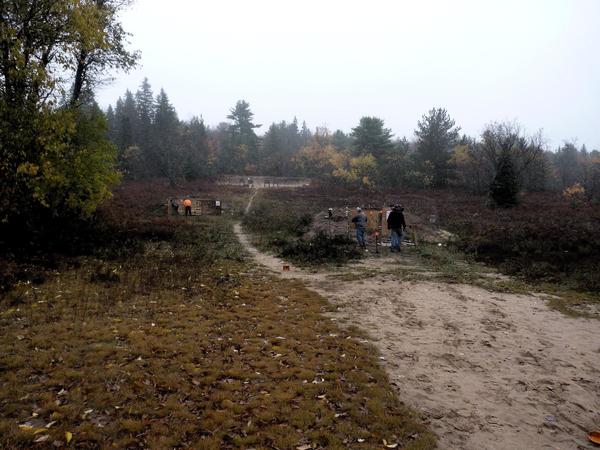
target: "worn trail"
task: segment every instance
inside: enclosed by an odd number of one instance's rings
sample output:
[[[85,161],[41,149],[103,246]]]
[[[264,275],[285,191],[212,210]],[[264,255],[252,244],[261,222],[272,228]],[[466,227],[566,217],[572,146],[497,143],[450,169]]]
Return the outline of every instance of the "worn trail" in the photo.
[[[248,214],[251,208],[253,202],[258,193],[258,192],[257,188],[251,195],[247,205],[246,206],[245,210],[245,214]]]
[[[255,261],[283,277],[300,279],[336,306],[338,311],[330,316],[342,326],[355,325],[367,332],[381,353],[382,361],[401,399],[422,414],[440,440],[440,449],[559,449],[594,448],[586,440],[586,432],[600,427],[600,325],[597,320],[569,318],[548,308],[544,299],[538,296],[493,293],[475,286],[448,284],[437,282],[408,282],[384,272],[370,277],[345,277],[355,281],[341,281],[340,273],[323,272],[313,273],[292,266],[289,272],[280,271],[285,261],[257,250],[240,226],[236,224],[235,233]],[[407,266],[407,256],[367,259],[363,264],[372,272],[374,267]],[[360,267],[353,266],[347,272],[360,273]]]

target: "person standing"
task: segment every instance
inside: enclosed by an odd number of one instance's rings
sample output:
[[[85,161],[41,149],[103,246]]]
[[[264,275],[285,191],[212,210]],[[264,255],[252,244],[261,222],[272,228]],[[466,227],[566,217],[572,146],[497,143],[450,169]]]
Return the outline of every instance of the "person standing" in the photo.
[[[183,203],[185,210],[185,216],[191,216],[192,214],[192,202],[190,198],[188,196],[183,202]]]
[[[391,233],[391,243],[390,252],[400,252],[401,250],[400,246],[401,244],[403,233],[406,229],[406,225],[404,216],[403,212],[404,208],[398,205],[394,205],[394,206],[388,217],[387,222],[387,226]]]
[[[356,231],[356,236],[358,244],[362,249],[366,250],[366,243],[365,238],[366,226],[368,221],[368,217],[364,213],[360,207],[356,208],[357,213],[352,219],[352,223],[356,224],[355,225]]]
[[[177,199],[173,198],[172,200],[171,198],[171,207],[174,212],[172,213],[175,215],[179,215],[179,202]]]

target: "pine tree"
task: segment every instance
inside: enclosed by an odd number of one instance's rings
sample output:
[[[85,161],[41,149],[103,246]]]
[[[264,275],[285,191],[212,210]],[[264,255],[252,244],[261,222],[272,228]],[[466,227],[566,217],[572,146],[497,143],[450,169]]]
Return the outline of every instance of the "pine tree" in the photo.
[[[458,140],[460,128],[455,126],[455,121],[451,119],[447,111],[442,108],[434,108],[424,115],[418,123],[418,127],[414,134],[418,137],[416,158],[419,166],[424,175],[429,175],[433,178],[431,183],[433,187],[444,187],[448,184],[449,170],[449,162],[451,158],[451,153]]]
[[[499,158],[497,171],[493,181],[490,187],[490,196],[496,206],[503,207],[513,207],[519,202],[517,197],[519,190],[517,177],[512,160],[511,154],[507,151],[503,151]]]
[[[410,148],[410,142],[405,137],[395,142],[394,146],[383,154],[380,160],[380,180],[381,184],[393,187],[398,187],[403,185],[408,179],[408,175],[412,168],[412,162],[409,156]]]
[[[303,121],[302,127],[300,132],[301,142],[303,147],[308,145],[310,142],[312,138],[312,134],[310,130],[307,126],[305,121]]]
[[[106,120],[108,129],[107,130],[107,136],[109,140],[114,144],[116,140],[115,127],[116,129],[116,119],[114,110],[112,106],[113,105],[109,105],[105,115],[106,115]]]
[[[183,162],[178,140],[179,122],[175,109],[172,105],[165,91],[162,88],[156,99],[156,105],[155,118],[152,133],[151,155],[152,161],[157,167],[159,175],[167,177],[172,185],[175,185],[178,178],[183,176]]]
[[[117,133],[117,144],[122,153],[127,148],[137,144],[137,130],[139,126],[139,122],[136,103],[133,94],[128,90],[126,90],[124,99],[118,98],[115,114]]]
[[[349,150],[352,144],[352,138],[342,131],[338,129],[333,133],[332,138],[332,143],[335,148],[339,150]]]
[[[391,130],[384,127],[384,121],[376,117],[362,117],[358,126],[352,129],[353,146],[354,154],[359,156],[371,154],[378,160],[385,152],[393,147]]]
[[[274,176],[281,176],[283,173],[283,155],[284,139],[281,127],[274,123],[272,123],[262,139],[261,160],[261,168],[264,174]]]
[[[183,130],[181,146],[183,150],[182,155],[184,159],[183,165],[184,175],[186,179],[197,179],[211,174],[212,168],[209,159],[209,151],[207,135],[207,131],[205,126],[203,120],[193,116],[189,123],[183,125]]]
[[[254,115],[250,109],[249,103],[243,100],[237,102],[235,107],[231,109],[227,118],[233,122],[229,127],[229,139],[223,145],[220,166],[224,169],[233,170],[234,174],[244,172],[247,168],[254,171],[260,163],[259,158],[259,139],[253,130],[262,126],[253,123],[253,119]]]
[[[139,134],[142,139],[147,136],[154,119],[155,109],[156,107],[152,90],[147,78],[144,79],[135,95],[136,102],[139,121]]]

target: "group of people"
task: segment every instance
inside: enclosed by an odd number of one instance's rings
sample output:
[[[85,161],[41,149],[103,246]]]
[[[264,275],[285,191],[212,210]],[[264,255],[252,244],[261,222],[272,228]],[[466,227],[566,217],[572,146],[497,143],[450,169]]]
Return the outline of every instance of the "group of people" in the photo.
[[[390,232],[390,252],[400,252],[403,234],[406,230],[406,224],[403,212],[404,208],[399,205],[394,205],[389,213],[387,217],[387,227]],[[368,217],[360,207],[356,208],[357,213],[352,219],[356,229],[356,237],[358,245],[364,250],[366,251],[366,242],[365,235],[368,221]]]
[[[184,207],[185,216],[191,216],[192,214],[192,201],[191,199],[188,195],[183,201],[182,203]],[[180,214],[179,213],[179,208],[180,204],[178,199],[171,199],[171,207],[176,215]]]

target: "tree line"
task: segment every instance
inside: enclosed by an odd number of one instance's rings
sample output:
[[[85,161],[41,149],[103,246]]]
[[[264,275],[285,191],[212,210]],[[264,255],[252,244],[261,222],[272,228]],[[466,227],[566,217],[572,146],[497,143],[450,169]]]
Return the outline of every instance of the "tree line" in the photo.
[[[110,140],[117,146],[120,166],[126,177],[136,179],[165,176],[173,183],[183,179],[195,179],[223,174],[282,176],[303,176],[360,188],[393,187],[430,188],[462,188],[480,194],[489,194],[494,204],[505,206],[516,204],[520,190],[534,191],[576,189],[590,198],[600,198],[600,152],[577,148],[574,143],[566,143],[553,152],[548,150],[541,132],[529,135],[515,122],[497,122],[488,124],[480,136],[474,137],[463,134],[445,108],[433,108],[418,120],[413,139],[395,138],[382,119],[375,117],[363,117],[349,133],[339,130],[332,132],[322,126],[312,130],[296,119],[271,124],[262,136],[255,132],[261,125],[256,124],[249,104],[241,99],[231,110],[226,121],[212,127],[205,125],[202,119],[195,117],[188,121],[181,121],[163,89],[155,98],[147,78],[135,94],[129,91],[106,111]]]
[[[28,229],[57,217],[89,217],[107,197],[121,178],[138,179],[165,177],[172,183],[224,174],[283,176],[302,176],[364,189],[395,187],[435,188],[457,187],[488,195],[496,205],[510,206],[516,202],[519,190],[564,190],[571,195],[600,198],[600,155],[598,150],[590,151],[568,142],[554,152],[548,151],[541,133],[529,135],[515,123],[490,123],[479,137],[466,136],[444,108],[433,108],[418,121],[413,139],[395,137],[379,117],[364,117],[348,132],[317,127],[314,131],[296,119],[272,123],[261,136],[250,105],[242,100],[232,107],[222,124],[207,127],[201,117],[182,121],[163,89],[156,96],[146,79],[135,93],[128,92],[105,112],[94,101],[94,91],[113,70],[127,71],[136,65],[139,54],[128,49],[128,35],[117,18],[129,0],[16,0],[0,4],[0,223]]]

